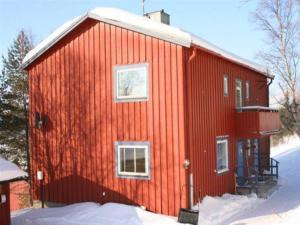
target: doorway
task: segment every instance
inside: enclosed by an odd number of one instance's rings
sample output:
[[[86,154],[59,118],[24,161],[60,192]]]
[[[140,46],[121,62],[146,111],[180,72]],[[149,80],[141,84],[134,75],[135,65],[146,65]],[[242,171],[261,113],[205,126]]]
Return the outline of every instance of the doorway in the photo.
[[[238,185],[243,185],[245,182],[245,168],[244,149],[244,141],[242,140],[238,140],[237,143],[237,181]]]

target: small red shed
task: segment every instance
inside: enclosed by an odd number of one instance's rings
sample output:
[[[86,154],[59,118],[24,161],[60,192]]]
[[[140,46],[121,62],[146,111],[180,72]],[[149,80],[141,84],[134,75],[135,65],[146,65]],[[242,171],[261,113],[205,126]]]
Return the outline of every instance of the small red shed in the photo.
[[[66,204],[84,201],[98,201],[102,203],[110,201],[141,205],[152,211],[165,214],[176,215],[180,207],[186,207],[206,195],[220,195],[226,192],[234,193],[237,185],[243,185],[247,178],[249,166],[253,166],[260,173],[266,169],[270,169],[269,136],[279,131],[279,120],[278,111],[268,108],[269,86],[273,77],[264,68],[221,49],[198,37],[167,24],[169,20],[168,15],[161,11],[157,15],[149,14],[143,17],[122,10],[110,8],[97,8],[66,23],[43,41],[24,58],[23,67],[28,71],[30,94],[30,146],[32,165],[33,198],[39,201],[40,185],[35,175],[38,170],[44,172],[44,185],[45,201]],[[251,121],[255,126],[243,127],[240,122],[247,124]],[[186,185],[193,185],[194,189],[187,189]]]
[[[27,177],[27,173],[26,173],[21,170],[15,165],[1,158],[0,159],[0,219],[1,225],[9,225],[11,224],[10,213],[10,189],[9,184],[12,182],[19,180],[24,179]]]

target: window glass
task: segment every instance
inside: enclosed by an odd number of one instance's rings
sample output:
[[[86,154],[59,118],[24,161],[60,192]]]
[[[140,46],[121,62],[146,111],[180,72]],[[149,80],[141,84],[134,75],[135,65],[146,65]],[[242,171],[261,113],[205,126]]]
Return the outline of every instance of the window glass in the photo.
[[[133,64],[135,65],[117,66],[114,68],[115,74],[115,97],[116,101],[129,101],[148,100],[148,68],[147,64]]]
[[[134,160],[134,148],[126,148],[122,149],[126,152],[124,154],[125,156],[123,160],[125,164],[125,168],[124,172],[135,172],[134,163],[135,163]]]
[[[146,171],[145,164],[146,166],[146,160],[145,149],[141,148],[137,148],[135,149],[136,151],[136,172],[141,173],[145,173]]]
[[[248,80],[245,84],[246,86],[246,99],[249,99],[250,95],[250,85]]]
[[[242,82],[240,80],[236,80],[236,107],[238,108],[242,107]]]
[[[124,177],[128,177],[132,176],[133,177],[140,176],[145,177],[149,177],[149,171],[148,167],[149,163],[149,144],[144,142],[117,142],[116,145],[117,168],[118,176]]]
[[[223,85],[224,91],[223,89],[224,93],[224,96],[228,96],[228,76],[226,75],[224,75]]]
[[[220,139],[218,140],[217,141],[217,172],[220,173],[224,172],[228,170],[228,139]]]

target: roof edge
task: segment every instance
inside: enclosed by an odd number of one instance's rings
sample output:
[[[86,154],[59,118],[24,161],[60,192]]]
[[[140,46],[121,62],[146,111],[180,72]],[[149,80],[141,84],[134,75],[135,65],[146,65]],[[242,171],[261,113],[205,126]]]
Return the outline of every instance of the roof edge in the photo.
[[[84,21],[88,18],[100,21],[120,27],[134,31],[176,44],[189,48],[194,46],[235,63],[259,73],[273,80],[273,75],[269,74],[268,70],[259,65],[254,62],[244,59],[213,44],[199,37],[176,27],[170,26],[153,21],[148,18],[141,16],[122,10],[111,8],[96,8],[89,11],[85,14],[67,22],[58,28],[26,55],[21,66],[22,69],[25,69],[39,57]]]
[[[176,44],[186,47],[190,47],[191,45],[191,36],[182,31],[181,32],[186,35],[186,36],[185,40],[175,39],[170,36],[163,34],[158,33],[160,32],[151,31],[150,29],[146,30],[140,27],[133,24],[128,23],[121,21],[111,19],[102,17],[92,12],[88,12],[88,17],[100,21],[130,30],[138,32],[156,38],[170,42]],[[167,27],[165,28],[175,28],[168,25],[163,24],[159,24]],[[151,19],[145,18],[146,20],[150,20]],[[153,22],[155,21],[150,21]],[[159,22],[154,22],[157,23]]]
[[[12,179],[4,180],[0,181],[0,186],[2,184],[15,182],[18,181],[27,181],[28,180],[28,176],[22,176],[18,177]]]
[[[21,69],[25,69],[34,61],[55,44],[68,34],[80,24],[88,18],[88,13],[85,14],[85,15],[77,17],[71,21],[69,27],[60,34],[55,38],[54,39],[49,41],[46,46],[39,49],[36,48],[40,47],[38,46],[41,45],[48,41],[47,39],[51,37],[54,33],[53,33],[41,42],[33,49],[27,53],[27,54],[23,60],[23,62],[21,66]],[[62,27],[59,27],[56,31],[60,29]]]

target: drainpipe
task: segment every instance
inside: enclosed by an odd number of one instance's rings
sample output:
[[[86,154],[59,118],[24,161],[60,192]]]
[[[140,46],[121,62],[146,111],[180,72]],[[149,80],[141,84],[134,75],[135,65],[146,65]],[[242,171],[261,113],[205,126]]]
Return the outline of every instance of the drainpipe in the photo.
[[[268,88],[268,96],[267,101],[269,107],[269,88],[272,83],[273,83],[274,77],[269,76],[270,80],[267,84]],[[267,75],[269,75],[269,71],[267,69]]]
[[[191,143],[192,139],[191,135],[188,133],[189,131],[188,127],[192,124],[191,121],[189,121],[188,113],[186,115],[187,126],[186,133],[186,137],[190,139],[190,141],[187,141],[186,147],[187,145],[186,154],[187,160],[191,163],[187,169],[188,177],[188,186],[189,194],[188,192],[189,198],[189,208],[192,209],[194,202],[194,196],[193,177],[193,173],[192,167],[193,165],[191,161],[193,158],[193,153],[194,152],[190,151],[189,143]],[[192,60],[196,57],[197,49],[198,48],[192,47],[192,53],[189,57],[186,64],[186,106],[187,112],[189,112],[189,108],[190,104],[188,97],[188,90],[189,92],[188,84],[191,83],[190,80],[191,69],[190,68]]]

